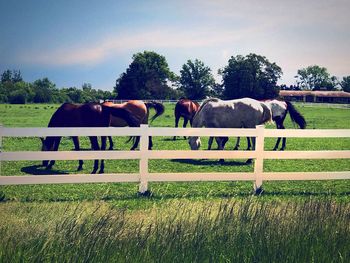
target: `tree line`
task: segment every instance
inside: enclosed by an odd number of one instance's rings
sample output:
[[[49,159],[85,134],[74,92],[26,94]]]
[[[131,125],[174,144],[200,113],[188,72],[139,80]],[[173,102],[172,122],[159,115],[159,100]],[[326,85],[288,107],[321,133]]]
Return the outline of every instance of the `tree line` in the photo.
[[[39,79],[31,83],[29,82],[25,82],[22,77],[20,71],[12,70],[6,70],[1,74],[0,93],[0,103],[22,104],[29,103],[56,103],[71,102],[80,103],[98,101],[101,99],[114,97],[113,92],[98,89],[98,90],[92,88],[91,84],[84,83],[81,88],[72,87],[66,88],[57,88],[56,85],[47,78]]]
[[[133,55],[131,64],[117,79],[112,92],[94,89],[90,84],[83,84],[81,88],[72,87],[68,88],[59,88],[47,78],[40,79],[30,83],[23,81],[20,71],[5,70],[1,76],[0,91],[0,103],[51,103],[74,102],[78,103],[96,101],[113,98],[120,99],[177,99],[181,97],[198,100],[208,97],[217,97],[225,99],[233,99],[247,97],[258,99],[269,99],[278,97],[279,89],[306,90],[342,90],[350,92],[350,76],[345,77],[341,80],[331,75],[326,68],[315,65],[298,70],[296,77],[296,85],[289,86],[284,85],[278,86],[277,82],[282,77],[282,69],[275,63],[270,62],[266,57],[255,54],[232,56],[225,67],[219,69],[218,73],[222,78],[221,84],[216,82],[210,68],[198,59],[188,61],[181,67],[180,76],[171,71],[165,57],[152,51],[145,51]]]

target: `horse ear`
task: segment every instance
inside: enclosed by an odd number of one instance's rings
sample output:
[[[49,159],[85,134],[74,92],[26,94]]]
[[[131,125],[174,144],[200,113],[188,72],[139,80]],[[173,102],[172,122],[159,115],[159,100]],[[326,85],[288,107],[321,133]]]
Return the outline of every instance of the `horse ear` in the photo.
[[[44,137],[39,137],[42,143],[46,142],[45,141]]]

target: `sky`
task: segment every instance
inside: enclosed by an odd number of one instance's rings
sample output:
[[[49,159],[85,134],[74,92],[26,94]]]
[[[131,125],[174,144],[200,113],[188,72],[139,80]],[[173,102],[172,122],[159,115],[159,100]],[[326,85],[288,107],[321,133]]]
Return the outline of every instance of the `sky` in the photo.
[[[59,87],[81,87],[83,83],[90,83],[95,89],[112,90],[116,80],[128,67],[132,61],[133,54],[147,50],[156,52],[165,57],[172,71],[179,75],[182,65],[189,60],[199,59],[212,69],[213,74],[217,81],[221,81],[218,70],[226,66],[230,57],[254,53],[265,56],[270,62],[274,62],[282,68],[283,74],[279,84],[294,84],[297,70],[312,65],[327,67],[329,73],[340,78],[350,75],[350,0],[291,0],[245,0],[177,0],[173,1],[159,0],[122,1],[116,0],[93,1],[89,0],[0,0],[0,73],[7,69],[20,70],[25,81],[31,82],[41,78],[47,77]]]

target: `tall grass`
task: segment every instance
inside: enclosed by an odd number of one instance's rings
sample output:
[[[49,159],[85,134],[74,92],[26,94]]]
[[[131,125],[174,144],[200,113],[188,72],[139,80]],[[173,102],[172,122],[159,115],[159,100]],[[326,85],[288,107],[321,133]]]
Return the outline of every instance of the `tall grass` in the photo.
[[[123,210],[99,205],[88,209],[80,205],[68,207],[58,219],[52,215],[46,220],[42,218],[44,208],[36,207],[34,211],[28,211],[31,217],[19,223],[20,227],[6,223],[0,225],[0,258],[1,262],[231,262],[350,262],[350,204],[345,202],[336,202],[328,197],[323,200],[312,198],[298,202],[283,202],[258,200],[254,198],[224,200],[220,203],[171,201],[163,208],[158,207],[142,212],[138,211],[133,213]],[[34,216],[36,210],[39,215]]]

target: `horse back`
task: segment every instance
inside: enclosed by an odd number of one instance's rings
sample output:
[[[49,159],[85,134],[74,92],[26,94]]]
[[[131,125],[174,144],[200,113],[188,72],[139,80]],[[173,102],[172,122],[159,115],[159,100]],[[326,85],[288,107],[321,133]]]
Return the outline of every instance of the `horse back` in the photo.
[[[147,122],[147,112],[148,114],[147,108],[144,102],[139,100],[128,100],[130,101],[120,104],[116,104],[109,102],[104,103],[103,105],[105,106],[112,107],[118,109],[123,109],[128,111],[134,118],[138,120],[141,125],[141,123],[146,124]],[[128,124],[123,118],[114,116],[111,116],[111,120],[110,122],[111,126],[118,127],[123,127],[128,126]]]
[[[69,103],[65,103],[60,106],[52,116],[48,126],[51,127],[101,127],[108,126],[109,122],[109,115],[103,113],[101,105],[96,103],[78,104]]]
[[[175,107],[175,116],[178,117],[185,117],[191,119],[192,119],[195,114],[198,110],[200,105],[196,102],[192,101],[188,99],[180,99],[177,103]]]

